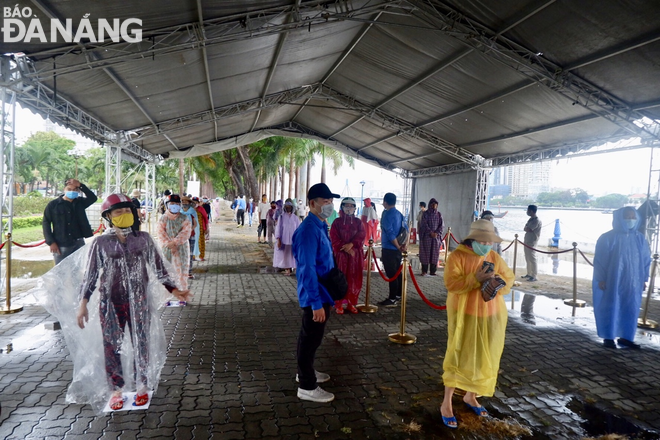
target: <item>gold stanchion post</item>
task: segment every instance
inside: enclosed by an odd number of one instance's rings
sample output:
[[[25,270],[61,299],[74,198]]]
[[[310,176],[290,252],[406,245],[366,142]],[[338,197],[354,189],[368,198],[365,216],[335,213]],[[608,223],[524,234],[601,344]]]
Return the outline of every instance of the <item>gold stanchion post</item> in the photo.
[[[11,245],[12,247],[11,233],[7,233],[6,236],[7,241],[5,245],[6,249],[6,264],[5,268],[6,272],[6,306],[0,308],[0,314],[11,314],[19,312],[23,310],[23,307],[12,307],[11,304]]]
[[[369,239],[369,244],[367,254],[367,272],[365,300],[365,303],[357,306],[357,309],[364,313],[374,313],[378,311],[378,307],[369,304],[370,288],[371,269],[373,254],[373,239]]]
[[[658,323],[655,321],[647,319],[648,312],[650,301],[650,299],[654,289],[654,284],[658,261],[659,255],[654,253],[653,258],[651,266],[651,271],[649,284],[646,297],[644,309],[642,317],[638,319],[638,327],[643,328],[648,328],[652,329],[658,327]]]
[[[445,241],[445,254],[444,263],[446,266],[446,263],[448,256],[450,242],[451,236],[451,227],[448,227],[446,236]]]
[[[407,289],[408,256],[407,252],[403,252],[402,275],[401,312],[400,329],[398,333],[393,333],[388,335],[389,340],[392,342],[405,345],[409,345],[415,343],[417,338],[414,335],[405,333],[406,312],[406,301],[407,297],[406,293]]]
[[[514,238],[513,253],[513,268],[514,280],[515,280],[517,261],[518,236],[518,234],[515,234]],[[515,293],[513,289],[510,290],[511,294],[511,309],[513,310],[515,307]]]
[[[577,242],[572,242],[573,248],[573,300],[565,300],[564,303],[566,305],[573,306],[572,316],[575,317],[577,307],[585,307],[586,303],[585,301],[579,300],[577,298],[577,253],[578,255],[577,246]]]

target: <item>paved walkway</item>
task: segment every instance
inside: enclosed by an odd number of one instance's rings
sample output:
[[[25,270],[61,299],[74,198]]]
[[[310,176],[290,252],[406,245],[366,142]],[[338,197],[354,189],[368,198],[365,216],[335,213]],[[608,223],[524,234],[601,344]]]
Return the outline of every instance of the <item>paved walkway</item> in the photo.
[[[577,439],[610,431],[641,438],[659,438],[660,422],[660,344],[657,332],[639,337],[643,350],[605,350],[597,339],[589,311],[574,320],[563,316],[561,301],[517,293],[516,311],[511,311],[497,394],[482,401],[494,417],[482,420],[455,403],[460,429],[451,431],[442,425],[438,409],[442,395],[441,370],[446,342],[446,313],[428,308],[409,286],[407,331],[419,337],[417,343],[408,347],[388,343],[387,335],[398,330],[400,309],[380,309],[377,314],[332,315],[317,360],[317,369],[333,376],[325,388],[337,395],[334,402],[322,405],[297,400],[295,351],[300,315],[296,297],[295,278],[268,272],[270,248],[256,243],[256,228],[236,229],[227,219],[213,226],[207,261],[196,264],[192,289],[196,296],[186,308],[166,308],[161,312],[169,347],[160,385],[149,408],[96,417],[89,406],[66,404],[65,397],[73,370],[61,331],[44,330],[44,324],[53,320],[42,308],[23,297],[24,312],[0,317],[0,403],[0,438],[17,439],[175,438],[180,439],[401,439],[492,438]],[[443,304],[446,294],[441,277],[419,279],[421,287],[432,301]],[[387,285],[374,272],[372,297],[376,302],[386,296]],[[522,303],[527,313],[519,312]]]

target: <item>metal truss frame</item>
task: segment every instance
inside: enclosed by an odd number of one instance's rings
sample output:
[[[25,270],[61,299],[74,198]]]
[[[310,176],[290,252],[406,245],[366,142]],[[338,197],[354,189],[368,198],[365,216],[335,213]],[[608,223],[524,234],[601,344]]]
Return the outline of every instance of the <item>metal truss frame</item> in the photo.
[[[0,225],[1,243],[5,240],[6,234],[11,234],[13,230],[13,204],[14,182],[14,162],[15,140],[15,125],[16,117],[15,113],[16,97],[16,92],[10,91],[5,86],[0,86],[0,155],[1,159],[0,166],[0,181],[3,185],[0,189]],[[5,280],[11,275],[5,271],[0,278],[0,292],[6,293],[6,284]],[[5,112],[7,106],[10,110]]]
[[[63,124],[67,128],[101,144],[111,143],[116,141],[117,132],[89,114],[82,109],[40,82],[28,78],[24,73],[34,68],[33,63],[24,57],[12,59],[0,55],[0,86],[3,86],[16,93],[16,98],[21,104],[46,117],[50,117]],[[151,153],[131,141],[123,143],[126,153],[141,161],[159,162],[162,158]],[[122,132],[120,136],[127,137]]]
[[[660,125],[650,120],[623,101],[581,78],[571,72],[576,66],[564,68],[542,57],[542,53],[537,53],[502,36],[502,32],[497,33],[452,9],[448,5],[436,0],[409,0],[419,9],[413,13],[426,24],[430,22],[441,32],[480,52],[484,55],[494,59],[538,83],[571,100],[574,104],[582,107],[628,131],[633,135],[650,137],[660,140]],[[580,67],[605,58],[610,55],[602,55],[597,58],[579,63]]]
[[[146,163],[145,166],[145,207],[147,212],[151,212],[155,209],[156,201],[156,178],[155,163]]]
[[[121,162],[122,150],[119,138],[118,136],[116,143],[108,144],[105,146],[106,150],[105,173],[105,186],[104,193],[107,195],[121,192]]]
[[[476,181],[474,209],[474,215],[473,220],[479,219],[479,215],[486,209],[488,196],[488,181],[490,169],[479,167],[477,167],[476,172],[477,172]]]
[[[378,2],[364,1],[356,7],[355,0],[342,0],[330,3],[325,1],[315,0],[232,15],[220,18],[194,22],[143,32],[143,42],[152,41],[151,45],[144,47],[136,43],[100,43],[72,44],[29,54],[33,57],[43,59],[69,54],[89,53],[98,50],[111,55],[94,60],[87,57],[84,62],[74,63],[54,69],[49,65],[30,74],[36,77],[59,75],[102,67],[106,67],[129,61],[155,57],[160,55],[177,53],[209,46],[287,32],[298,29],[346,21],[384,11],[395,11],[410,15],[414,9],[407,0],[382,0]],[[290,20],[283,19],[290,15]]]

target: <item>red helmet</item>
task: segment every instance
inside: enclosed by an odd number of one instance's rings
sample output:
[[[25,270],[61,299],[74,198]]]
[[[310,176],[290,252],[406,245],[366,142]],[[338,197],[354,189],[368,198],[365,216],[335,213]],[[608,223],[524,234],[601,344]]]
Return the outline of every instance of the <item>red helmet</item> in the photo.
[[[103,217],[107,213],[114,209],[129,207],[130,208],[134,207],[131,199],[127,195],[119,193],[115,193],[108,196],[103,202],[101,206],[101,214]]]

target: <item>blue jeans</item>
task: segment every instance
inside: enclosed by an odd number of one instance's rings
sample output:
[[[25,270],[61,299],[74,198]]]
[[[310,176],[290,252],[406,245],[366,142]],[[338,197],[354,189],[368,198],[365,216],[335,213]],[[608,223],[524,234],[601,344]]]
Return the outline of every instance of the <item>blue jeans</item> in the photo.
[[[83,247],[85,244],[84,238],[80,238],[75,241],[73,245],[64,247],[65,246],[59,246],[60,254],[54,254],[54,259],[56,266],[58,264],[67,257],[73,253],[77,250]]]

